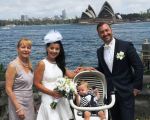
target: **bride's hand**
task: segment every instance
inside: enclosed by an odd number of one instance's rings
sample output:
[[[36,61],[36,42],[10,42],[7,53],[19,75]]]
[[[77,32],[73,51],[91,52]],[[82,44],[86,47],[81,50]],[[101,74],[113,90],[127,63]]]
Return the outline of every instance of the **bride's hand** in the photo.
[[[76,73],[78,73],[84,71],[88,71],[97,70],[93,67],[78,67],[73,71]]]
[[[54,90],[52,93],[52,96],[57,99],[62,97],[62,95],[58,92]]]

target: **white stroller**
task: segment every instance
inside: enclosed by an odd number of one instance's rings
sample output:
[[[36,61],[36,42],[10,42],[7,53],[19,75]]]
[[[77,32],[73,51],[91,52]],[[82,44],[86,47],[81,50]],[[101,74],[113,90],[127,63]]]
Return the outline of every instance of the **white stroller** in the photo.
[[[112,107],[113,107],[113,106],[115,102],[115,96],[113,93],[111,96],[111,103],[107,105],[104,104],[104,99],[107,98],[107,86],[105,78],[103,74],[97,71],[84,71],[79,73],[74,77],[73,81],[78,84],[79,82],[83,80],[88,82],[89,86],[96,86],[94,87],[98,88],[100,95],[101,96],[99,102],[99,106],[97,107],[81,107],[77,106],[74,102],[74,99],[72,98],[69,100],[70,104],[73,109],[75,120],[84,120],[84,118],[82,116],[82,111],[98,111],[102,110],[104,111],[106,116],[106,120],[108,120],[108,109]],[[96,114],[92,114],[90,118],[90,120],[99,120],[99,118]]]

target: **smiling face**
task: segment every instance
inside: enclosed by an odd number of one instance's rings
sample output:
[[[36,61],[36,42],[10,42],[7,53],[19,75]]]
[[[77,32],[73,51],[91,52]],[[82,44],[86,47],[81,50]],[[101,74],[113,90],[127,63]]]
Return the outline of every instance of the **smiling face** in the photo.
[[[18,56],[21,58],[29,58],[31,51],[31,44],[32,44],[30,40],[26,39],[21,39],[23,40],[20,40],[17,46]]]
[[[52,61],[55,61],[56,57],[59,55],[60,51],[60,45],[57,43],[51,43],[47,48],[48,59]]]
[[[103,24],[99,27],[97,28],[99,29],[97,29],[99,37],[105,42],[103,43],[109,44],[112,40],[112,35],[113,37],[112,33],[112,30],[108,24]]]

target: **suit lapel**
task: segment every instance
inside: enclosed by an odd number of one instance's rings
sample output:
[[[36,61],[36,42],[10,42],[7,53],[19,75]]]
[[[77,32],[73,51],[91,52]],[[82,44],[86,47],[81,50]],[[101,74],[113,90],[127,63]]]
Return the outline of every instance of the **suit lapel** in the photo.
[[[119,44],[117,38],[115,44],[114,57],[113,63],[112,74],[114,72],[115,68],[117,66],[116,63],[117,65],[117,60],[116,55],[118,51]]]

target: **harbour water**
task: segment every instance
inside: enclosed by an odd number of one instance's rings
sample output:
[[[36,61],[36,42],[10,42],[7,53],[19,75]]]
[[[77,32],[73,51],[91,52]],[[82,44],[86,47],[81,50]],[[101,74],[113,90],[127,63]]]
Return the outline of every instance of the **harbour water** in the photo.
[[[62,40],[65,50],[67,67],[70,69],[74,69],[77,65],[95,66],[97,65],[97,61],[96,52],[97,49],[102,43],[97,34],[96,27],[96,25],[92,25],[70,24],[60,24],[58,25],[43,25],[21,26],[16,26],[9,29],[2,29],[2,27],[0,27],[0,63],[4,63],[5,68],[9,62],[10,61],[16,57],[16,46],[17,42],[21,37],[25,37],[30,38],[33,42],[32,52],[31,59],[34,67],[39,60],[40,60],[45,57],[45,48],[43,40],[44,35],[50,30],[53,29],[59,30],[62,34],[64,39]],[[113,24],[112,27],[114,34],[114,36],[123,40],[128,41],[132,41],[134,45],[139,53],[141,52],[141,45],[144,41],[144,39],[150,39],[150,23],[148,22],[144,22],[142,23],[131,23],[117,24]]]
[[[79,65],[92,66],[96,66],[97,64],[96,50],[99,48],[102,43],[102,42],[99,38],[96,31],[96,25],[90,25],[68,24],[62,24],[60,25],[45,25],[23,26],[17,26],[6,29],[1,28],[0,26],[0,63],[4,64],[4,67],[6,67],[8,63],[16,57],[16,45],[18,41],[21,37],[25,37],[30,38],[33,42],[32,52],[31,56],[31,60],[33,64],[33,66],[40,60],[45,57],[45,48],[43,40],[43,38],[48,31],[52,29],[54,29],[59,30],[62,34],[64,39],[63,39],[62,43],[63,43],[66,55],[66,60],[67,66],[69,69],[73,69],[77,66]],[[133,42],[134,45],[139,54],[140,53],[142,48],[141,44],[142,45],[145,39],[148,39],[150,43],[150,22],[146,22],[144,23],[131,23],[117,24],[113,24],[112,27],[114,34],[114,36],[123,40]],[[150,106],[149,107],[150,103],[149,88],[145,87],[144,88],[143,93],[138,97],[136,99],[136,115],[138,119],[135,120],[150,120],[149,110]],[[6,111],[7,101],[0,98],[6,105],[5,105],[0,109],[3,110],[0,115],[0,120],[2,115],[7,113]]]

